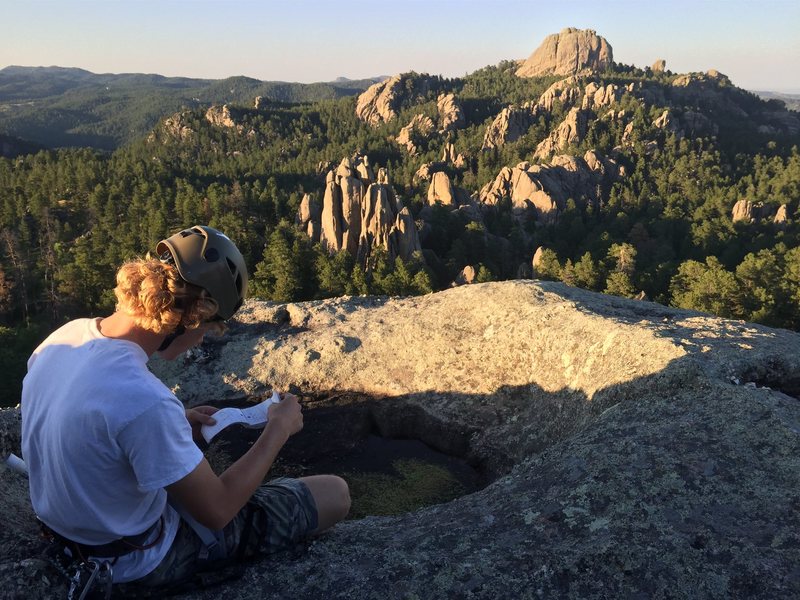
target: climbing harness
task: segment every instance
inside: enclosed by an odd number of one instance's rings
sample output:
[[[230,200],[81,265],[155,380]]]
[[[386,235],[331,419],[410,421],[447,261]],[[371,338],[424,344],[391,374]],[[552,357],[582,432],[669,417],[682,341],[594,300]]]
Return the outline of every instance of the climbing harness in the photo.
[[[112,563],[106,560],[101,562],[90,560],[80,563],[70,581],[70,585],[67,596],[67,600],[75,600],[75,595],[80,588],[80,594],[76,600],[86,600],[87,596],[95,588],[102,593],[102,597],[106,600],[110,600],[112,591],[113,570]],[[87,580],[83,583],[84,578]]]
[[[95,546],[77,543],[57,533],[40,520],[40,527],[44,538],[51,542],[56,543],[62,548],[62,560],[68,559],[67,567],[59,569],[69,581],[68,600],[86,600],[93,591],[97,591],[106,600],[111,597],[113,580],[113,567],[119,557],[135,551],[148,549],[160,542],[164,533],[164,520],[162,516],[157,522],[140,534],[121,538],[106,544]],[[158,534],[152,542],[143,544],[152,534],[158,527]],[[74,567],[74,574],[69,577],[69,571]],[[97,598],[96,594],[91,598]]]

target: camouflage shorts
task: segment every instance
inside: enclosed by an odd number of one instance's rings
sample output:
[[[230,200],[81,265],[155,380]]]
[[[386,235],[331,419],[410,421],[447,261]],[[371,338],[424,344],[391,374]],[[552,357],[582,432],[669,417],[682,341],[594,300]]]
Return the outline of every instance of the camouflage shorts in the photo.
[[[227,554],[230,558],[251,558],[260,554],[268,554],[296,548],[318,527],[317,509],[309,488],[299,479],[277,478],[259,488],[248,503],[224,529]],[[226,560],[219,564],[201,560],[199,556],[203,547],[202,541],[187,523],[182,520],[170,549],[156,569],[141,579],[116,586],[122,595],[146,595],[146,588],[161,589],[192,580],[199,573],[230,565],[231,560]],[[242,547],[241,542],[250,510],[252,511],[250,531]]]

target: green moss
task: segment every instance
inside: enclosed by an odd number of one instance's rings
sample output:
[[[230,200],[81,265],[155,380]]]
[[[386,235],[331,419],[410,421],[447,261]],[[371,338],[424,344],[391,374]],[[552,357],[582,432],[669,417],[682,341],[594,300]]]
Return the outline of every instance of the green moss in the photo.
[[[412,511],[422,507],[449,501],[465,493],[464,487],[447,468],[415,460],[397,460],[391,464],[397,474],[353,472],[342,475],[350,486],[352,501],[350,518],[356,519],[371,515],[394,515]]]

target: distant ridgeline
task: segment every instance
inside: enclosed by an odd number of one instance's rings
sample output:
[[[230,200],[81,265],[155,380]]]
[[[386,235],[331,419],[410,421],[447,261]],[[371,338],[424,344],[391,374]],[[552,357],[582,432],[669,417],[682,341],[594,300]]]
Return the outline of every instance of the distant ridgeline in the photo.
[[[25,122],[26,140],[61,136],[59,144],[106,135],[109,148],[139,138],[109,154],[89,149],[67,149],[0,159],[0,317],[7,326],[0,334],[18,341],[14,328],[111,310],[114,271],[122,260],[143,253],[170,231],[195,223],[208,223],[227,232],[241,246],[253,276],[252,294],[281,302],[350,294],[418,294],[460,283],[527,277],[559,279],[571,285],[795,329],[800,327],[800,253],[797,214],[800,202],[800,118],[779,100],[765,100],[736,87],[719,72],[673,74],[662,59],[645,69],[614,63],[611,45],[593,31],[568,29],[549,37],[526,61],[507,61],[454,80],[409,72],[375,83],[356,97],[353,90],[365,82],[283,86],[239,78],[217,82],[140,76],[98,76],[76,70],[35,70],[35,81],[15,68],[0,72],[0,125],[9,135],[22,135],[8,124]],[[4,351],[15,360],[27,350],[7,342]],[[173,112],[146,131],[137,128],[157,120],[168,104]]]
[[[96,74],[77,68],[11,66],[0,70],[0,131],[52,148],[86,146],[106,150],[112,150],[143,137],[165,116],[186,107],[197,107],[226,102],[237,103],[249,102],[256,96],[289,103],[310,102],[358,94],[379,79],[357,80],[339,79],[334,82],[309,84],[261,81],[245,77],[233,77],[222,80],[194,79],[145,74]]]

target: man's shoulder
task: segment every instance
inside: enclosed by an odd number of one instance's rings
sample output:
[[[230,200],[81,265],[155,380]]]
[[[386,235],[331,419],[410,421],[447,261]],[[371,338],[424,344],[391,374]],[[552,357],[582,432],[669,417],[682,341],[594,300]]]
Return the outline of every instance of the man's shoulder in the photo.
[[[51,333],[42,343],[37,350],[49,345],[66,342],[77,343],[85,339],[90,328],[90,325],[93,319],[87,318],[80,318],[68,322],[62,325]]]

